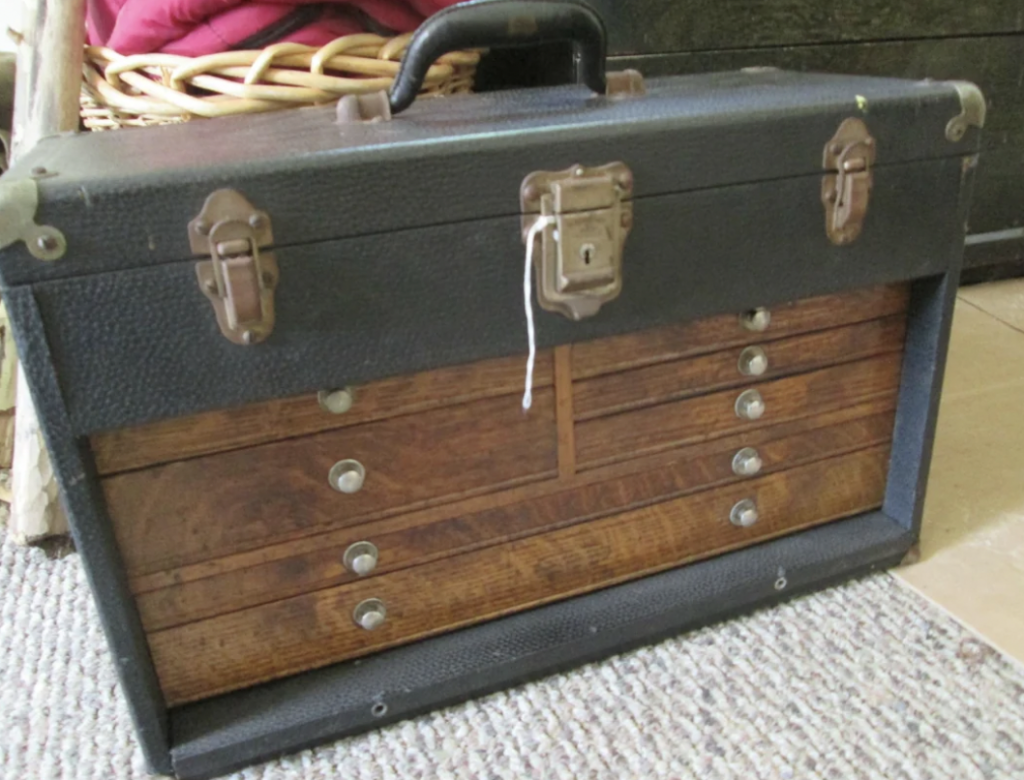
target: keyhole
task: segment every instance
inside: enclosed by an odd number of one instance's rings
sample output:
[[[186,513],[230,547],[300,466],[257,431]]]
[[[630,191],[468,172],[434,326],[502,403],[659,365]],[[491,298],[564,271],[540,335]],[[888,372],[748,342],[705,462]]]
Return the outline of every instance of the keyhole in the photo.
[[[592,253],[594,249],[593,245],[589,244],[584,244],[580,249],[580,254],[583,261],[585,265],[589,265],[591,263],[591,259]]]

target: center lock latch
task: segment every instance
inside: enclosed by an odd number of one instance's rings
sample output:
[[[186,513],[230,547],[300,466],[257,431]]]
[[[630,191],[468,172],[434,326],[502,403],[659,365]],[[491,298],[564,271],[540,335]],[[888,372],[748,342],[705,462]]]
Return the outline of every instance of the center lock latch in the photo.
[[[520,192],[523,238],[527,240],[534,225],[544,217],[549,221],[539,235],[535,263],[538,302],[543,309],[561,313],[574,321],[595,315],[603,304],[617,297],[621,293],[623,247],[633,221],[633,176],[624,163],[612,163],[598,168],[575,166],[560,172],[534,172],[524,179]]]

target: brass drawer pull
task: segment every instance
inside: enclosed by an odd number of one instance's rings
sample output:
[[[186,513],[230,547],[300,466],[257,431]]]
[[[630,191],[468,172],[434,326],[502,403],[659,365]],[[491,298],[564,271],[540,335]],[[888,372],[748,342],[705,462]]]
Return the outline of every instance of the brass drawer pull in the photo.
[[[348,494],[356,493],[362,488],[365,478],[365,468],[358,461],[349,459],[340,461],[333,466],[329,473],[328,480],[331,487],[340,492]]]
[[[738,417],[748,420],[756,420],[760,418],[764,415],[766,409],[764,400],[761,394],[756,390],[751,389],[743,392],[738,396],[735,405],[735,412]]]
[[[746,447],[739,450],[735,455],[732,462],[732,468],[734,473],[738,476],[752,476],[757,474],[762,470],[763,462],[757,450],[750,447]]]
[[[353,619],[356,625],[368,631],[372,631],[380,627],[385,621],[387,613],[386,606],[380,599],[374,598],[370,598],[359,603],[355,608],[353,612]]]
[[[734,505],[730,513],[730,520],[732,524],[738,527],[745,528],[751,527],[758,521],[759,517],[755,502],[750,499],[743,499]]]
[[[764,348],[757,346],[746,347],[741,353],[738,362],[738,368],[740,373],[745,376],[761,376],[766,372],[769,366],[768,358]]]
[[[354,402],[354,394],[351,388],[346,387],[341,389],[320,391],[317,397],[320,407],[325,411],[332,414],[344,414],[350,410]]]
[[[755,308],[740,315],[739,319],[741,326],[748,330],[758,332],[762,332],[766,330],[770,324],[771,318],[769,310],[762,308]]]
[[[377,567],[379,552],[375,545],[365,540],[351,544],[346,550],[343,557],[343,564],[347,570],[359,576],[364,576],[372,572]]]

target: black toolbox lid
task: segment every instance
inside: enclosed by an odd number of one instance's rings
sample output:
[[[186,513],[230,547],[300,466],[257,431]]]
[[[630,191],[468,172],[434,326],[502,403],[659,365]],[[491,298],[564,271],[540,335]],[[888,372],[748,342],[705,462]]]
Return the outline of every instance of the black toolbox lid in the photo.
[[[187,227],[212,191],[226,187],[239,190],[258,208],[271,214],[276,247],[517,214],[521,181],[530,172],[623,161],[633,170],[635,198],[821,173],[823,147],[846,117],[861,117],[877,141],[877,166],[967,154],[978,149],[978,131],[970,127],[958,142],[947,137],[947,124],[963,112],[961,94],[973,86],[953,83],[754,70],[648,80],[645,96],[612,99],[572,86],[422,99],[390,121],[338,124],[332,106],[159,127],[46,138],[6,175],[5,180],[30,177],[32,169],[44,166],[48,175],[38,178],[39,204],[35,222],[59,228],[67,239],[66,255],[54,262],[37,260],[19,241],[0,253],[3,286],[149,266],[191,258]]]

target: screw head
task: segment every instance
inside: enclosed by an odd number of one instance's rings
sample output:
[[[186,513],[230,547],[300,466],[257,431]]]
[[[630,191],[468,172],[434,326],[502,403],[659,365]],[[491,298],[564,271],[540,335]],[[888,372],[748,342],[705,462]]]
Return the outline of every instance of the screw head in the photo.
[[[356,625],[368,631],[372,631],[380,627],[385,622],[387,611],[384,603],[380,599],[373,598],[362,601],[358,604],[353,611],[353,619]]]
[[[352,544],[346,550],[343,557],[343,562],[347,570],[359,576],[364,576],[372,572],[377,566],[379,555],[378,549],[371,542],[361,541]]]
[[[741,374],[748,376],[761,376],[767,371],[769,364],[767,355],[764,349],[758,346],[752,346],[745,349],[741,352],[738,363],[738,368]]]
[[[732,468],[734,473],[738,476],[752,476],[758,474],[761,470],[763,466],[763,462],[757,450],[753,448],[747,447],[739,450],[735,455],[732,462]]]
[[[769,310],[764,308],[758,308],[747,311],[740,315],[740,322],[743,327],[748,330],[758,332],[762,332],[766,330],[770,324],[771,318]]]
[[[750,499],[743,499],[735,504],[730,513],[730,522],[737,527],[746,528],[753,526],[759,520],[759,515],[754,501]]]
[[[365,469],[362,464],[355,460],[344,460],[334,464],[329,473],[329,482],[334,489],[344,494],[353,494],[361,490],[365,479]]]
[[[39,236],[37,240],[37,245],[39,249],[45,252],[55,252],[59,247],[59,242],[56,237],[49,235]]]
[[[748,420],[756,420],[762,417],[766,410],[764,399],[758,391],[752,389],[742,392],[738,397],[735,404],[735,412],[738,417]]]
[[[342,389],[320,391],[318,394],[318,403],[323,410],[333,414],[343,414],[347,412],[351,409],[354,402],[354,391],[347,387]]]

